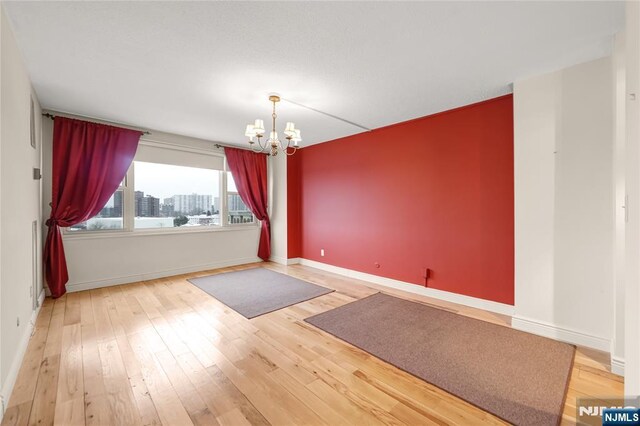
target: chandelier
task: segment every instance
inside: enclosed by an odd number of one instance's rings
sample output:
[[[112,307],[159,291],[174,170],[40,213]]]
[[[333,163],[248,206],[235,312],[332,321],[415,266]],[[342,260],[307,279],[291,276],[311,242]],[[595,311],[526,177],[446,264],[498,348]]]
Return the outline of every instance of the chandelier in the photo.
[[[276,111],[276,103],[281,100],[278,95],[272,94],[268,99],[273,103],[272,116],[272,128],[269,139],[263,143],[262,139],[265,134],[264,122],[260,119],[256,119],[254,123],[246,126],[245,136],[249,138],[248,142],[252,150],[257,153],[267,153],[271,156],[276,156],[280,150],[287,155],[293,155],[299,147],[299,142],[302,140],[300,130],[295,128],[294,122],[287,122],[284,131],[286,142],[286,147],[278,138],[278,134],[275,129],[277,116]],[[257,140],[257,146],[254,140],[254,136]]]

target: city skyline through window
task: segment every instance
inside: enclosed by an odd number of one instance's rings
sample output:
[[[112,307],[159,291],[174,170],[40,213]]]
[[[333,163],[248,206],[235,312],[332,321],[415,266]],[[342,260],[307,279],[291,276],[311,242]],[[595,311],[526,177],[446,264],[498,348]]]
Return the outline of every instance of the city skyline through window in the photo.
[[[219,172],[214,170],[136,161],[134,164],[134,172],[135,190],[144,192],[145,196],[149,195],[162,200],[177,195],[195,194],[204,195],[211,195],[211,197],[219,197]]]
[[[220,201],[220,171],[216,170],[136,161],[134,165],[134,179],[135,215],[134,228],[157,228],[191,226],[205,226],[220,225],[219,207]]]
[[[127,229],[194,227],[219,226],[223,225],[221,211],[225,202],[227,213],[224,223],[229,225],[255,223],[255,218],[241,199],[231,173],[213,169],[137,161],[133,162],[133,174],[130,178],[130,182],[123,181],[121,187],[115,192],[97,215],[83,222],[67,228],[71,231],[113,230],[125,228],[124,216],[130,217]],[[128,199],[134,201],[129,209],[124,209]],[[221,187],[221,179],[226,176],[226,188]]]

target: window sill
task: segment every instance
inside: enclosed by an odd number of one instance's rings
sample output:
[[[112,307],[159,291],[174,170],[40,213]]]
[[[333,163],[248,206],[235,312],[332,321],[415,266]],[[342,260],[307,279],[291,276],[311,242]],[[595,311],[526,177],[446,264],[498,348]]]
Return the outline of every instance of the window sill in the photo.
[[[190,234],[245,231],[252,231],[259,230],[258,224],[239,224],[237,225],[230,225],[223,227],[209,227],[202,229],[188,229],[170,228],[164,229],[160,228],[140,230],[127,230],[83,231],[67,231],[63,232],[63,240],[78,240],[91,239],[114,238],[127,238],[131,237],[179,235]]]

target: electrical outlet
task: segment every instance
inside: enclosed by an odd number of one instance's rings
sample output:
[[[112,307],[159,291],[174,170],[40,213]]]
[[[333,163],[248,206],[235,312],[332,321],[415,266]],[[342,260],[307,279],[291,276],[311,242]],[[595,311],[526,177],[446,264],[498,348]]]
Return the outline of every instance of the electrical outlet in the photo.
[[[320,252],[321,257],[324,257],[325,256],[325,252],[324,249],[321,249]]]
[[[431,271],[430,269],[425,267],[424,269],[423,267],[421,271],[422,275],[423,280],[424,278],[424,284],[426,288],[428,285],[428,281],[431,277]]]

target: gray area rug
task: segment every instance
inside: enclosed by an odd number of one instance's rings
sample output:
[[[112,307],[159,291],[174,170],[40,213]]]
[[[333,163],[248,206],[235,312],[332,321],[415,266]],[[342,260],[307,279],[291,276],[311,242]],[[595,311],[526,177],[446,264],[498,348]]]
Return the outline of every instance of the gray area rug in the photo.
[[[311,324],[393,365],[459,397],[515,425],[557,425],[561,418],[568,381],[572,369],[575,347],[542,337],[379,293],[306,319]]]
[[[189,279],[190,282],[242,315],[249,319],[292,305],[332,292],[334,290],[323,287],[283,274],[263,268],[249,269]]]

